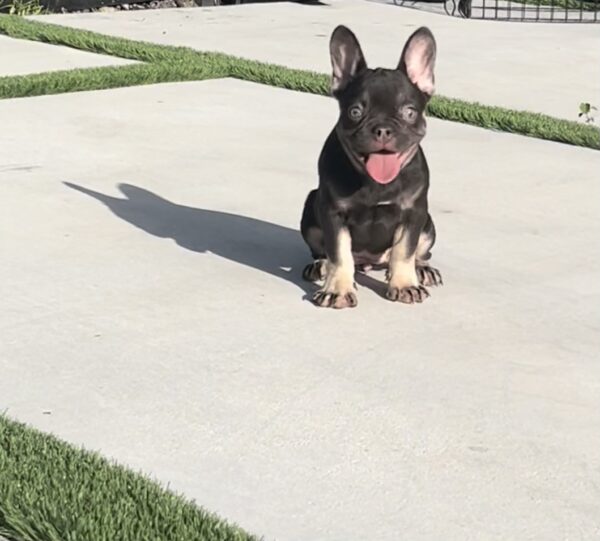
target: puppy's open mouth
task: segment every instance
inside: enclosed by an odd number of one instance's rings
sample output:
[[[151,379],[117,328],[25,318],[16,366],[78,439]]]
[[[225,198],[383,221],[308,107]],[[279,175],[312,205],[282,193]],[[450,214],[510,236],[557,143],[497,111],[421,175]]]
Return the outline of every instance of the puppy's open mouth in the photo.
[[[378,151],[361,157],[362,160],[368,173],[373,180],[381,184],[386,184],[394,180],[398,175],[402,169],[414,156],[419,145],[411,145],[406,151],[400,153],[384,150]]]

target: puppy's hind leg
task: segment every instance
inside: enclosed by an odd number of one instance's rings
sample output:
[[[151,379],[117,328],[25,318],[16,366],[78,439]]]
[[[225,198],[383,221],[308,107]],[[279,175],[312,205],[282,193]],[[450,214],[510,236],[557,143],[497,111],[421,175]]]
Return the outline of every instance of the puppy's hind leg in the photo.
[[[429,264],[429,260],[431,257],[431,249],[435,242],[436,232],[431,216],[428,215],[427,221],[419,237],[416,256],[416,270],[420,285],[426,286],[438,286],[443,285],[443,280],[440,271]]]
[[[313,261],[304,267],[302,274],[303,278],[307,281],[314,282],[320,281],[325,279],[326,273],[326,256],[313,252]],[[322,234],[318,229],[313,233],[315,235]]]
[[[301,229],[302,235],[311,252],[314,261],[304,267],[302,275],[305,280],[312,282],[323,280],[326,274],[326,262],[325,249],[322,229],[318,225],[315,205],[317,196],[317,190],[312,190],[308,195],[305,204],[301,224]]]

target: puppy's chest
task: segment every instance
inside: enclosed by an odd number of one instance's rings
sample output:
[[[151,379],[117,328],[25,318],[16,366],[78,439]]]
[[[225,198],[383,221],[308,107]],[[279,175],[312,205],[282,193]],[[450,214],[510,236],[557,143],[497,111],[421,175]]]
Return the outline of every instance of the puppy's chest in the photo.
[[[369,226],[380,223],[396,223],[400,221],[402,210],[399,204],[391,200],[384,200],[370,204],[357,204],[352,206],[347,209],[346,214],[347,221],[350,226]]]
[[[386,249],[391,242],[394,232],[401,221],[402,217],[402,212],[398,204],[383,202],[372,206],[358,205],[349,210],[346,216],[346,222],[352,238],[354,250],[367,250],[373,252],[380,252]]]

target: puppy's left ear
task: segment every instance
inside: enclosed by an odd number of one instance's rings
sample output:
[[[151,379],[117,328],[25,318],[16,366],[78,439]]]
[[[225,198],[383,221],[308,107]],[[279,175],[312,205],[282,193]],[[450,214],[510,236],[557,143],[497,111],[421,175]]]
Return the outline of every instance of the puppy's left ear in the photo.
[[[415,86],[416,86],[424,93],[431,97],[433,95],[435,86],[434,71],[434,67],[436,56],[436,43],[432,33],[427,27],[421,27],[414,32],[409,38],[406,43],[399,62],[398,69],[404,71]]]

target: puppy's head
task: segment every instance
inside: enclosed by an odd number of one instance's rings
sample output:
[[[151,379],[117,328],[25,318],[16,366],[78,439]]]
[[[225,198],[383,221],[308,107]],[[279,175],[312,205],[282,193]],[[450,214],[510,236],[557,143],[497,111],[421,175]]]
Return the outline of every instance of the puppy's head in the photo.
[[[436,52],[435,40],[429,29],[422,27],[415,31],[407,41],[396,69],[369,69],[355,35],[346,26],[338,26],[331,35],[330,52],[333,71],[331,89],[340,106],[340,115],[336,128],[340,141],[355,167],[365,171],[372,180],[381,184],[386,184],[394,180],[415,155],[427,129],[424,114],[425,107],[434,90],[434,67]]]

